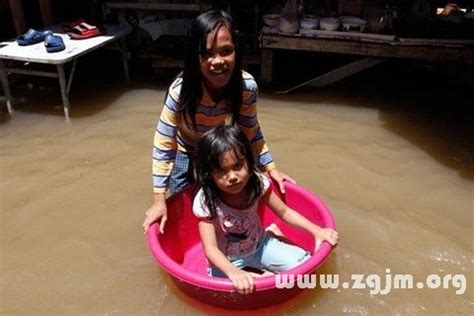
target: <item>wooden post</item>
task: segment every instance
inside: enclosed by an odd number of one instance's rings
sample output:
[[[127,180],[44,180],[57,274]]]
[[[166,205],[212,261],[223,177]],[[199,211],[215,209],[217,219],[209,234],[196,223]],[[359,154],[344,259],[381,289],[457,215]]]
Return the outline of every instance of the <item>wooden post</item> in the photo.
[[[12,14],[15,30],[17,36],[21,35],[25,33],[27,29],[25,22],[24,12],[22,2],[21,0],[9,0],[10,9]],[[43,23],[45,27],[49,26],[53,24],[52,13],[50,2],[50,0],[38,0],[41,12]]]
[[[17,35],[18,36],[25,33],[26,32],[26,28],[24,15],[22,1],[20,0],[9,0],[9,3],[12,14],[13,21],[14,23],[15,31]]]
[[[273,57],[273,53],[272,49],[270,49],[262,48],[261,53],[261,71],[260,75],[261,77],[261,81],[265,83],[270,83],[272,80],[272,75]]]
[[[51,7],[50,0],[39,0],[39,3],[42,17],[44,28],[53,24],[52,12]]]

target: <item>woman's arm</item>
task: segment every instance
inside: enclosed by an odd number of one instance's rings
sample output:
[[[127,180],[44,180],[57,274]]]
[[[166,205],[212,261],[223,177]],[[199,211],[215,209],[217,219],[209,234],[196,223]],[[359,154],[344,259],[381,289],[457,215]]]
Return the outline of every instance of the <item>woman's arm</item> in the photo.
[[[257,116],[257,110],[258,88],[257,84],[254,79],[250,74],[243,72],[243,90],[244,88],[242,99],[243,103],[241,109],[239,118],[237,120],[239,127],[244,133],[251,144],[254,152],[256,156],[259,169],[263,172],[268,172],[269,176],[278,183],[279,188],[282,193],[285,193],[284,185],[284,181],[295,183],[295,180],[284,173],[277,170],[271,154],[266,144]]]
[[[177,150],[177,137],[178,129],[181,123],[181,117],[182,107],[178,100],[179,100],[179,89],[180,85],[176,82],[181,79],[177,79],[170,87],[166,96],[160,117],[155,130],[153,144],[153,152],[152,156],[153,160],[152,168],[153,174],[153,179],[154,193],[165,193],[168,187],[169,180],[175,159]]]
[[[145,219],[142,225],[145,233],[146,233],[151,224],[157,221],[161,218],[160,227],[160,232],[163,233],[167,217],[167,209],[165,196],[177,150],[177,133],[178,127],[181,121],[181,106],[177,100],[179,100],[179,95],[180,79],[176,79],[170,87],[166,96],[162,111],[154,133],[153,150],[152,156],[153,160],[152,166],[153,178],[154,201],[152,205],[145,213]]]
[[[285,181],[292,182],[290,183],[296,184],[296,182],[295,180],[284,173],[276,169],[274,169],[268,172],[268,173],[271,178],[275,181],[276,181],[280,190],[280,192],[284,194],[285,193],[284,182]]]
[[[253,278],[250,273],[242,270],[234,266],[219,249],[217,243],[214,225],[209,220],[201,220],[198,225],[199,231],[205,254],[209,261],[229,277],[237,291],[242,294],[249,294],[253,292],[254,286]]]
[[[284,221],[289,224],[303,229],[309,232],[317,239],[317,238],[328,241],[331,245],[335,246],[338,241],[338,234],[335,230],[328,228],[322,228],[307,219],[299,213],[292,209],[287,206],[270,188],[263,197],[262,200],[274,213]]]
[[[263,172],[268,172],[276,168],[271,154],[267,146],[258,120],[257,111],[258,87],[253,77],[250,74],[243,72],[243,86],[242,105],[240,110],[240,114],[236,121],[240,129],[246,136],[249,141],[256,156],[259,169]]]
[[[154,201],[152,205],[145,213],[145,219],[142,225],[145,234],[152,224],[161,218],[159,229],[160,233],[164,233],[164,227],[167,220],[167,207],[166,202],[165,193],[154,193]]]

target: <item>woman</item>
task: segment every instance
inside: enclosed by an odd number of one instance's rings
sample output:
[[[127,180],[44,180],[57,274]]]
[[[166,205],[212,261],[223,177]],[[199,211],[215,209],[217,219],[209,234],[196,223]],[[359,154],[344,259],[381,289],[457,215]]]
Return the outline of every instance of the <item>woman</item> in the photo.
[[[183,71],[169,87],[164,106],[155,132],[153,158],[154,204],[147,210],[143,226],[145,233],[152,223],[160,219],[160,229],[162,233],[167,218],[166,195],[172,195],[180,191],[194,182],[193,168],[191,158],[197,142],[204,133],[214,127],[229,123],[237,124],[251,142],[254,153],[258,159],[258,166],[262,172],[266,172],[278,183],[280,190],[284,192],[283,180],[295,182],[285,174],[277,170],[270,153],[266,145],[257,119],[256,106],[258,87],[252,76],[241,69],[241,58],[237,43],[237,37],[231,16],[223,11],[210,11],[199,15],[191,26],[187,54]]]

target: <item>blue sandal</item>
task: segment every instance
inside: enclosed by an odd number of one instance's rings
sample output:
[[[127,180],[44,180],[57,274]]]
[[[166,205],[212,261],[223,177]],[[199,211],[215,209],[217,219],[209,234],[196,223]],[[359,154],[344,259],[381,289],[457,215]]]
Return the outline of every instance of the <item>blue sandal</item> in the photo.
[[[48,35],[52,35],[54,33],[50,30],[40,31],[33,30],[35,29],[29,29],[28,32],[18,37],[17,40],[18,45],[23,46],[30,45],[43,41]]]
[[[44,44],[48,53],[58,52],[63,50],[65,49],[65,45],[62,38],[60,36],[54,35],[49,35],[45,37],[45,42]]]

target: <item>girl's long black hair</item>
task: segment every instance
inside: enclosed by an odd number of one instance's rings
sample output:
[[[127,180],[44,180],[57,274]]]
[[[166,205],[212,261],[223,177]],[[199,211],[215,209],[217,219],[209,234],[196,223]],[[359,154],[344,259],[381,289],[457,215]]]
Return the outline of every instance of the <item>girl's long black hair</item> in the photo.
[[[262,195],[262,185],[260,177],[258,175],[258,169],[252,148],[247,138],[241,130],[234,125],[223,125],[215,128],[206,133],[199,141],[195,155],[195,161],[197,180],[197,184],[195,194],[201,187],[204,193],[205,203],[211,214],[211,218],[216,217],[216,208],[220,201],[219,190],[212,176],[213,172],[221,168],[222,159],[225,153],[229,151],[233,151],[236,157],[244,157],[248,167],[250,176],[247,184],[244,189],[247,197],[246,205],[248,206],[254,203]]]
[[[202,98],[202,88],[201,84],[204,80],[200,67],[200,57],[204,57],[206,53],[206,44],[207,36],[211,33],[218,30],[222,27],[226,27],[230,31],[235,48],[235,66],[229,82],[224,88],[223,95],[232,114],[232,121],[235,122],[239,115],[242,103],[242,93],[243,89],[242,76],[241,56],[238,44],[238,39],[233,20],[231,16],[224,11],[216,10],[212,10],[199,15],[195,20],[191,26],[188,35],[188,42],[184,65],[184,69],[181,75],[183,80],[180,96],[180,103],[183,104],[184,112],[191,120],[194,129],[196,129],[196,119],[195,121],[196,110]],[[218,36],[216,32],[214,36]]]

